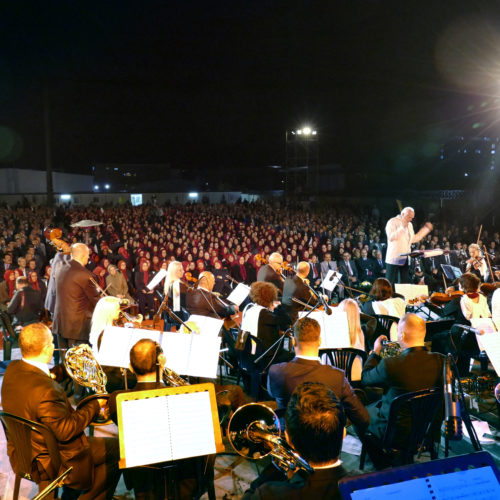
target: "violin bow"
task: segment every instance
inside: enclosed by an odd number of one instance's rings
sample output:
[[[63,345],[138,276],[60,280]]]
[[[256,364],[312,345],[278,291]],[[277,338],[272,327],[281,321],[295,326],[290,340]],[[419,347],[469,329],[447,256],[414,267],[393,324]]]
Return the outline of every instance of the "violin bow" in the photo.
[[[480,238],[482,230],[482,226],[483,227],[481,223],[480,228],[478,234],[477,243],[475,244],[479,245]]]

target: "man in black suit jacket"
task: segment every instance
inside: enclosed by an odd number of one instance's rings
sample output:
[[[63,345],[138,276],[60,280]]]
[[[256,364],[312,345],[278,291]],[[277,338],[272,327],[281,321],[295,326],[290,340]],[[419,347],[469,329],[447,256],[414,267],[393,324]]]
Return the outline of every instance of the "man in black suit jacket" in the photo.
[[[71,246],[71,259],[62,263],[55,280],[56,290],[56,297],[53,324],[53,331],[59,335],[59,348],[70,347],[82,343],[88,343],[93,310],[100,297],[96,287],[91,283],[92,273],[85,268],[88,261],[89,253],[88,247],[82,243],[77,243]]]
[[[442,379],[444,358],[442,354],[427,351],[424,344],[426,329],[425,321],[417,315],[410,313],[402,317],[398,324],[398,340],[402,349],[402,353],[394,357],[381,358],[380,354],[382,347],[381,341],[388,338],[382,335],[375,341],[374,349],[368,358],[363,368],[362,375],[362,383],[367,386],[378,386],[384,388],[384,394],[380,401],[368,407],[370,418],[369,431],[382,440],[385,433],[389,416],[390,406],[394,398],[405,393],[442,386]],[[410,422],[406,422],[407,425],[402,425],[398,435],[402,442],[408,434]]]
[[[295,276],[286,278],[283,289],[282,302],[291,318],[293,322],[297,319],[299,311],[305,310],[305,307],[300,304],[293,301],[294,298],[308,304],[312,301],[312,305],[317,301],[313,299],[310,289],[304,281],[309,273],[310,269],[309,263],[302,261],[297,265],[297,273]]]
[[[379,249],[376,254],[376,257],[374,265],[375,269],[375,279],[381,277],[385,277],[386,272],[386,268],[384,259],[383,258],[382,253]]]
[[[355,263],[351,260],[351,256],[349,252],[344,252],[342,255],[343,259],[338,261],[338,267],[339,271],[342,275],[342,282],[346,285],[352,287],[357,287],[359,279],[358,271]]]
[[[29,285],[27,278],[20,276],[16,280],[16,290],[8,307],[7,312],[15,316],[16,323],[23,326],[29,323],[39,321],[42,310],[42,297],[40,291],[32,289]]]
[[[366,249],[361,249],[361,257],[355,261],[356,266],[358,270],[358,273],[360,281],[368,281],[373,282],[375,279],[375,271],[376,273],[375,263],[374,259],[368,256],[368,253]]]
[[[268,383],[268,392],[277,402],[279,408],[285,408],[293,391],[303,382],[319,382],[324,384],[332,390],[342,404],[347,416],[360,432],[367,428],[369,423],[369,416],[367,410],[356,396],[343,371],[331,366],[321,364],[318,357],[321,340],[319,322],[309,317],[299,321],[295,327],[294,338],[296,357],[290,362],[272,365],[269,370]]]
[[[225,318],[235,314],[238,310],[238,306],[234,305],[224,305],[212,292],[215,282],[214,276],[211,272],[205,271],[199,275],[197,288],[188,290],[186,296],[186,307],[190,314],[194,314],[216,318]]]
[[[100,403],[94,399],[78,410],[74,410],[69,402],[61,385],[52,379],[47,365],[51,359],[54,348],[52,334],[46,326],[40,323],[34,323],[22,329],[19,340],[23,360],[14,361],[7,367],[2,386],[2,402],[4,411],[46,425],[54,434],[58,443],[62,461],[60,473],[72,466],[72,471],[65,482],[65,486],[76,490],[87,490],[80,498],[84,500],[101,500],[112,498],[119,477],[118,460],[119,455],[117,438],[86,438],[85,429],[100,411]],[[44,468],[48,468],[50,461],[44,440],[32,432],[32,442],[33,464],[32,475],[42,491],[50,482]],[[19,459],[15,448],[8,442],[7,449],[13,470],[19,470]]]
[[[283,258],[280,253],[274,252],[269,257],[269,263],[265,265],[260,268],[257,274],[257,281],[261,281],[273,283],[282,293],[283,290],[284,280],[281,275],[281,271],[283,263]]]
[[[321,283],[322,279],[321,278],[321,266],[315,254],[313,254],[310,258],[309,264],[310,268],[307,277],[312,287],[314,288],[318,287]]]
[[[339,459],[345,427],[346,418],[341,405],[333,392],[327,387],[320,383],[305,382],[299,386],[293,394],[288,405],[285,416],[286,424],[286,438],[300,456],[307,461],[314,471],[311,475],[307,475],[301,471],[297,472],[288,481],[284,476],[282,481],[268,480],[262,476],[257,479],[243,497],[244,500],[256,499],[269,500],[278,498],[295,499],[342,499],[337,485],[341,478],[349,475]]]

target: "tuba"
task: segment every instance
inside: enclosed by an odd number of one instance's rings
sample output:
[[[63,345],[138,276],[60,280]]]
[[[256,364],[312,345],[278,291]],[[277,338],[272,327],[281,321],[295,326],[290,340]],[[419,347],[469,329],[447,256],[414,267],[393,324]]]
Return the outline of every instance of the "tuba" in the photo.
[[[180,376],[174,371],[164,366],[161,373],[162,379],[165,385],[172,387],[186,386],[191,384],[184,379]]]
[[[109,399],[109,395],[106,390],[107,377],[94,355],[89,345],[81,344],[68,349],[65,354],[64,365],[68,374],[74,381],[80,385],[91,388],[96,394],[91,395],[82,399],[77,406],[77,410],[93,399]],[[106,406],[101,409],[99,414],[90,425],[106,425],[110,423],[109,414],[109,408]]]
[[[289,446],[284,439],[280,437],[280,426],[278,417],[269,407],[260,403],[250,403],[239,407],[232,416],[228,426],[228,436],[232,447],[241,456],[252,459],[261,459],[270,454],[276,466],[286,473],[290,471],[294,473],[301,469],[309,473],[313,472],[312,467]]]

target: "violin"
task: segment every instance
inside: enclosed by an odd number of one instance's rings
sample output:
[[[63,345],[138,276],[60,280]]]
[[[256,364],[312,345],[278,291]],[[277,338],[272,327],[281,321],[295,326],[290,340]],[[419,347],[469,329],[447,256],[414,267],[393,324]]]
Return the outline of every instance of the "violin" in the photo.
[[[191,272],[186,272],[184,277],[188,282],[197,283],[198,279],[194,277],[193,277]]]
[[[268,263],[267,259],[260,254],[256,254],[255,259],[255,260],[259,262],[263,265],[267,264]]]
[[[282,265],[282,269],[285,271],[291,272],[295,272],[293,268],[288,262],[284,262]]]
[[[480,290],[483,295],[489,295],[493,292],[498,288],[500,287],[500,282],[496,282],[492,283],[482,283],[480,286]]]
[[[441,293],[437,292],[432,293],[429,299],[432,304],[439,306],[449,302],[454,299],[463,296],[465,292],[461,291],[456,291],[448,289],[445,293]]]
[[[61,239],[62,234],[62,230],[59,228],[52,228],[48,227],[44,229],[43,233],[46,239],[54,246],[55,246],[57,250],[65,254],[69,254],[71,251],[71,247],[68,243]]]

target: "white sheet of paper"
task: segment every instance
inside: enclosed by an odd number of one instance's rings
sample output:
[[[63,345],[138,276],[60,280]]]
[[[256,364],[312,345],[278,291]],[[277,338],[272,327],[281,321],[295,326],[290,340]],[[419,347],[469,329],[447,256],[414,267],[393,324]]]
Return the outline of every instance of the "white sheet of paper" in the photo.
[[[496,372],[499,377],[500,375],[500,332],[493,332],[491,333],[487,333],[483,335],[475,335],[478,342],[480,349],[485,351]]]
[[[323,281],[320,286],[325,289],[331,292],[335,289],[335,287],[339,282],[342,276],[338,271],[335,271],[330,269],[327,273]],[[331,279],[332,277],[333,275],[333,279]]]
[[[161,268],[148,284],[147,287],[150,291],[151,290],[157,286],[161,281],[163,279],[167,276],[167,272],[165,269]]]
[[[332,313],[329,317],[324,311],[314,311],[307,316],[317,320],[321,328],[321,342],[320,349],[327,348],[343,348],[350,347],[350,341],[347,318],[347,314],[342,311],[337,311],[336,308],[331,308]],[[304,317],[308,313],[302,310],[299,314],[299,317]]]
[[[206,391],[202,392],[192,393],[172,396],[168,396],[169,400],[168,404],[172,455],[175,460],[208,454],[212,454],[216,452],[214,431],[212,417],[209,393]]]
[[[400,284],[395,284],[395,289],[396,293],[403,295],[407,303],[412,300],[421,296],[424,295],[428,296],[429,294],[428,285],[404,284]]]
[[[500,496],[500,485],[491,467],[487,466],[474,469],[453,472],[405,481],[353,491],[351,495],[352,500],[394,499],[417,500],[454,500],[458,498],[464,500],[497,500]],[[479,497],[478,491],[482,493]]]
[[[195,334],[188,334],[175,332],[168,332],[163,334],[162,347],[166,360],[166,366],[180,375],[192,376],[210,378],[216,378],[219,354],[221,342],[221,338],[213,335]]]
[[[226,300],[236,305],[240,306],[243,301],[248,297],[251,288],[243,283],[239,283],[232,292],[228,296]]]
[[[123,428],[125,459],[127,467],[131,467],[216,453],[213,419],[208,391],[192,393],[168,395],[144,399],[121,401],[122,417],[118,424]]]
[[[199,315],[192,315],[188,318],[187,322],[193,322],[195,323],[200,334],[208,334],[218,336],[221,328],[222,328],[224,321],[220,319]]]
[[[115,327],[107,327],[104,331],[100,348],[96,358],[100,365],[117,367],[128,368],[130,363],[130,350],[135,344],[138,341],[145,338],[161,343],[162,332],[153,330],[137,329],[133,328]]]
[[[476,329],[485,333],[490,333],[497,332],[497,328],[496,328],[495,324],[491,318],[471,318],[470,322],[471,322],[472,327]]]
[[[484,434],[491,434],[491,431],[489,427],[488,422],[484,421],[476,420],[472,420],[472,425],[476,432],[478,438],[481,444],[491,444],[497,441],[490,438],[484,437]],[[470,437],[467,428],[462,421],[462,428],[464,436],[470,439]]]

